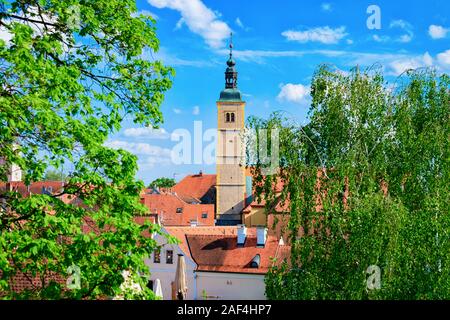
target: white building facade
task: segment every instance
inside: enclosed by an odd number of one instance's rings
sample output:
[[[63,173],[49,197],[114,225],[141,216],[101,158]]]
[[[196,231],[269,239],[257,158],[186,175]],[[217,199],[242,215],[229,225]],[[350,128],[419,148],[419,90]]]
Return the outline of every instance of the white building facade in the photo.
[[[179,245],[175,244],[168,244],[166,237],[159,235],[155,235],[154,238],[162,247],[159,253],[159,260],[158,257],[158,253],[154,252],[145,262],[151,272],[150,279],[152,284],[156,283],[156,279],[160,279],[163,295],[163,300],[172,300],[172,283],[174,282],[175,278],[177,264],[178,254],[182,254],[185,256],[186,268],[186,278],[188,289],[187,296],[187,300],[198,300],[197,293],[195,275],[196,264],[191,258],[182,251]],[[161,226],[162,231],[167,234],[168,232]],[[154,290],[156,288],[150,288]]]
[[[186,262],[187,300],[266,300],[264,279],[269,257],[264,253],[268,247],[256,249],[256,237],[252,237],[254,242],[245,246],[245,248],[233,248],[234,252],[228,256],[235,256],[241,254],[242,250],[260,250],[261,256],[264,255],[265,267],[262,271],[241,272],[249,269],[236,266],[234,271],[226,271],[220,270],[216,271],[202,270],[191,255],[195,253],[188,243],[188,238],[194,237],[213,237],[213,239],[227,239],[236,242],[245,241],[246,236],[240,237],[240,229],[236,227],[160,227],[164,233],[177,237],[182,242],[178,244],[168,244],[167,238],[163,235],[155,235],[154,239],[162,246],[160,252],[153,253],[145,262],[151,274],[150,279],[150,285],[156,283],[156,279],[160,279],[164,300],[172,300],[175,296],[172,286],[174,281],[177,267],[178,254],[183,254]],[[270,246],[278,246],[278,242],[272,238]],[[257,231],[254,227],[249,233],[256,236]],[[271,250],[270,257],[275,250]],[[229,265],[229,262],[224,262]]]

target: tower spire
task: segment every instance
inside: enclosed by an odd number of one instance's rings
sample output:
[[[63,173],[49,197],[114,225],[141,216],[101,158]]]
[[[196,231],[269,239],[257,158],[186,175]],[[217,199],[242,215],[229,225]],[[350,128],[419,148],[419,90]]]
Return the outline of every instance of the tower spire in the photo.
[[[233,34],[234,33],[230,32],[230,42],[229,46],[230,50],[230,54],[228,55],[230,55],[230,59],[232,59],[232,53],[233,45],[232,40]]]
[[[237,86],[238,73],[235,67],[236,63],[233,57],[233,33],[230,33],[229,46],[229,57],[226,63],[227,67],[225,71],[225,89],[221,91],[219,101],[232,101],[241,102],[242,98],[241,94]]]
[[[233,44],[232,41],[232,33],[230,33],[230,39],[229,50],[230,48],[229,58],[227,62],[227,66],[225,74],[225,88],[228,89],[237,89],[237,72],[235,69],[235,62],[232,55]]]

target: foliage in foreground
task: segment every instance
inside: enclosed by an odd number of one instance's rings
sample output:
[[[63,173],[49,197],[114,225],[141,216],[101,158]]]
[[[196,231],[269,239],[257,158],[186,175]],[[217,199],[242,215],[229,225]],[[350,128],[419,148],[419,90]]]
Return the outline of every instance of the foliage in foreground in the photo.
[[[170,188],[176,185],[175,179],[171,178],[161,177],[162,178],[158,178],[151,182],[148,187],[151,188]]]
[[[141,226],[133,222],[133,216],[145,214],[147,209],[139,203],[139,193],[144,187],[143,182],[134,180],[137,169],[136,156],[122,150],[115,150],[104,146],[109,134],[118,131],[125,117],[138,124],[155,126],[163,120],[160,107],[165,91],[170,88],[173,71],[158,61],[149,61],[146,57],[158,50],[158,40],[155,33],[154,20],[147,16],[138,16],[135,1],[127,0],[64,1],[44,0],[25,0],[18,1],[0,0],[0,26],[9,37],[0,40],[0,156],[8,162],[0,168],[0,181],[5,181],[9,164],[14,163],[23,168],[25,184],[42,180],[45,171],[50,168],[60,171],[61,167],[71,168],[64,191],[56,195],[36,194],[23,199],[17,192],[0,193],[0,295],[4,298],[56,299],[61,298],[87,299],[118,296],[123,280],[122,271],[129,270],[136,277],[132,280],[143,284],[144,291],[139,294],[139,298],[153,298],[153,293],[145,287],[145,279],[150,273],[143,260],[156,246],[155,241],[143,235],[144,230],[154,233],[159,232],[158,227],[147,223]],[[12,290],[11,281],[18,271],[36,279],[35,285],[29,290],[19,293]],[[64,283],[53,281],[53,275],[76,276],[79,270],[80,280],[69,290]],[[83,231],[83,227],[87,222],[90,227]]]
[[[299,126],[279,113],[274,114],[267,120],[251,118],[248,125],[252,128],[280,128],[280,168],[276,175],[263,176],[261,169],[265,167],[261,160],[250,164],[254,166],[257,196],[268,198],[267,208],[273,207],[273,203],[281,202],[289,205],[288,237],[291,247],[290,263],[284,263],[272,269],[266,277],[266,293],[270,299],[450,299],[450,214],[449,210],[450,154],[450,78],[446,74],[439,76],[430,71],[413,71],[398,79],[395,87],[391,87],[377,70],[361,72],[357,69],[345,75],[322,65],[315,73],[311,86],[312,102],[309,112],[311,122],[305,126]],[[368,290],[367,281],[372,274],[366,274],[369,266],[378,266],[381,271],[381,288]],[[281,193],[276,192],[274,187],[278,178],[286,185]],[[322,208],[317,211],[315,201],[320,201]]]

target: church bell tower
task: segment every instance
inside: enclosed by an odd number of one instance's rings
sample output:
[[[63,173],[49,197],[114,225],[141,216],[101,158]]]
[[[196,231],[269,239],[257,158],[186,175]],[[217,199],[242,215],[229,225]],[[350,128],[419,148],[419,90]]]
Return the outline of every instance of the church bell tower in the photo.
[[[216,186],[217,190],[216,209],[216,217],[218,225],[233,225],[242,223],[242,219],[241,215],[244,208],[245,200],[245,169],[244,146],[242,140],[242,136],[244,128],[245,114],[245,103],[242,99],[242,95],[237,86],[237,72],[235,67],[236,63],[233,57],[232,51],[233,47],[232,41],[230,38],[230,52],[225,73],[225,89],[221,91],[219,100],[217,101],[218,123],[218,133],[216,153],[217,173],[217,179]]]

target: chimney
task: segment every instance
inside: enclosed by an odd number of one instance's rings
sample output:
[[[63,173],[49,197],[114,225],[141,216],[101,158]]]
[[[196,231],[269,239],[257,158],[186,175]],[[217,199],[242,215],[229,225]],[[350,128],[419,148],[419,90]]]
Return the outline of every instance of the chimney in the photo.
[[[202,176],[203,173],[201,169],[199,172],[199,176]]]
[[[159,215],[155,213],[156,217],[155,221],[156,219],[156,224],[160,226],[161,226],[161,219],[160,215]]]
[[[237,227],[237,245],[239,246],[243,246],[245,242],[247,233],[246,226],[243,224],[238,224]]]
[[[264,226],[257,226],[257,247],[264,247],[267,239],[267,228]]]

